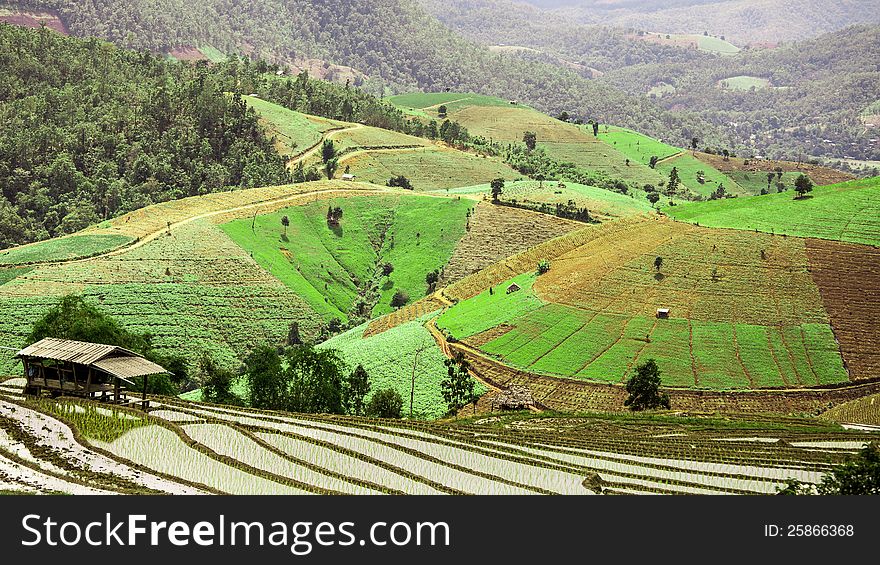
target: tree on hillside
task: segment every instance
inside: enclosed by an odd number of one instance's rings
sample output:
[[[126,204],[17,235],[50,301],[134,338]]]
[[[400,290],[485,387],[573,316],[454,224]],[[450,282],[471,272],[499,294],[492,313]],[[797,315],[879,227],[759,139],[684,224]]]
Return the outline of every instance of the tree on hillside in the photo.
[[[768,193],[771,187],[771,184],[775,176],[776,175],[772,172],[768,172],[767,175],[767,189]]]
[[[659,159],[657,156],[651,156],[649,162],[649,166],[652,170],[655,168]]]
[[[694,156],[698,146],[698,142],[699,142],[698,138],[694,136],[691,140],[692,153]]]
[[[472,401],[475,395],[474,386],[474,380],[469,373],[470,363],[464,357],[463,353],[458,351],[453,358],[448,358],[444,362],[447,368],[447,375],[441,383],[441,391],[447,404],[449,413],[453,414],[461,408]]]
[[[281,219],[281,223],[284,228],[284,236],[287,237],[287,231],[290,223],[289,219],[287,215],[283,215]]]
[[[288,335],[286,343],[289,346],[299,345],[303,343],[302,338],[300,334],[299,321],[292,321],[289,327]]]
[[[325,162],[324,167],[326,175],[328,180],[332,180],[333,179],[338,168],[338,161],[337,157]]]
[[[408,178],[402,175],[398,175],[391,178],[386,182],[386,186],[391,187],[398,187],[409,190],[415,190]]]
[[[337,151],[335,145],[333,141],[329,139],[324,139],[322,146],[322,160],[325,164],[337,157]]]
[[[365,405],[364,400],[370,389],[369,375],[362,365],[358,364],[354,371],[349,375],[347,386],[345,389],[344,402],[347,408],[348,414],[358,416],[364,415],[365,409]]]
[[[654,205],[658,202],[660,198],[659,194],[655,193],[648,193],[646,196],[647,200],[653,205]]]
[[[596,120],[592,122],[592,127],[594,135],[594,137],[598,137],[598,133],[600,124],[599,124],[598,120]]]
[[[564,122],[568,122],[570,119],[568,112],[564,111],[559,114],[559,115],[557,119]]]
[[[678,172],[677,167],[673,167],[669,174],[669,179],[667,183],[667,194],[670,196],[674,195],[680,183],[680,178]]]
[[[536,148],[537,137],[535,132],[527,131],[523,133],[523,141],[530,152]]]
[[[797,194],[796,199],[805,198],[808,193],[812,192],[813,188],[813,184],[811,180],[806,175],[802,174],[797,177],[794,184],[795,190]]]
[[[409,302],[410,298],[407,292],[401,289],[398,289],[393,296],[391,300],[390,305],[395,308],[399,308],[405,306]]]
[[[217,404],[238,405],[242,404],[241,399],[232,392],[232,386],[235,380],[235,376],[233,372],[220,366],[213,357],[205,353],[200,360],[199,364],[198,375],[201,386],[203,400]]]
[[[428,273],[425,279],[428,286],[427,293],[425,294],[431,294],[436,290],[436,286],[439,280],[440,274],[439,270],[435,270]]]
[[[659,368],[653,359],[648,359],[646,362],[636,367],[636,374],[627,381],[626,390],[629,395],[624,404],[634,411],[659,408],[670,408],[668,394],[659,392],[661,381]]]
[[[327,222],[330,227],[338,226],[340,221],[343,216],[343,212],[342,208],[338,206],[334,207],[332,205],[328,207],[327,218]]]
[[[446,119],[447,115],[447,108],[445,105],[441,105],[438,109],[438,117]]]
[[[388,262],[384,262],[381,267],[381,271],[383,276],[390,276],[394,270],[394,266],[392,263]]]
[[[663,263],[663,259],[661,256],[657,256],[654,261],[654,265],[655,269],[659,272],[661,268]]]
[[[503,191],[505,184],[504,178],[497,178],[492,180],[490,184],[492,200],[496,202],[500,199],[499,198]]]
[[[374,393],[366,407],[366,415],[370,417],[379,418],[392,418],[397,419],[401,418],[403,402],[401,395],[394,388],[385,388]]]

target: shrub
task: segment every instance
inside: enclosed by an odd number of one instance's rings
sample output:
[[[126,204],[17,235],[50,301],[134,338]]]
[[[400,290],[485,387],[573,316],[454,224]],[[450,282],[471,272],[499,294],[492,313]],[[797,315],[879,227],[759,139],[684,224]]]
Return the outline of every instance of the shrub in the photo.
[[[390,305],[396,308],[402,307],[408,303],[410,299],[409,295],[404,290],[398,289],[393,296]]]
[[[663,407],[668,409],[670,406],[668,394],[660,392],[659,388],[661,383],[659,368],[653,358],[636,367],[636,374],[630,378],[626,385],[626,390],[630,395],[624,404],[634,411]]]
[[[402,398],[398,392],[392,388],[387,388],[376,392],[366,406],[366,415],[370,417],[381,418],[400,418],[402,410],[403,402]]]
[[[545,259],[540,261],[537,266],[537,272],[539,275],[547,273],[550,269],[551,265],[549,261]]]

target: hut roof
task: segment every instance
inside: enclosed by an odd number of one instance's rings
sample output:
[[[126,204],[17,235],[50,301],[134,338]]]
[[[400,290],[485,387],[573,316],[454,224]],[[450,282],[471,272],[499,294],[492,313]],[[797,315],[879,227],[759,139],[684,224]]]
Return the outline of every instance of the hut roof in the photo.
[[[536,405],[534,397],[530,389],[526,386],[517,384],[513,384],[499,394],[492,402],[493,406],[497,406],[503,409],[521,409]]]
[[[69,362],[93,367],[125,380],[135,377],[168,373],[166,369],[129,350],[117,346],[51,338],[45,338],[17,352],[17,357],[29,357]]]

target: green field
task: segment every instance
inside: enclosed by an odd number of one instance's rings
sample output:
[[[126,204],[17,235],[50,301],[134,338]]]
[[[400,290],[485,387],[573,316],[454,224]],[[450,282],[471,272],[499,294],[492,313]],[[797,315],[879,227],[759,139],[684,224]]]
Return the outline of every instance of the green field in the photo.
[[[526,108],[527,106],[519,104],[510,104],[511,101],[495,97],[471,93],[441,92],[424,93],[415,92],[389,97],[387,100],[405,111],[416,111],[431,108],[433,116],[436,117],[436,107],[440,105],[446,105],[449,113],[470,106],[499,106],[519,108]]]
[[[677,219],[706,226],[756,230],[771,233],[845,241],[880,246],[880,226],[876,223],[880,213],[880,176],[822,187],[815,187],[811,198],[795,200],[791,191],[760,196],[702,202],[686,203],[664,208],[664,212]]]
[[[204,55],[212,62],[216,63],[223,62],[227,60],[227,55],[210,45],[203,45],[197,49]]]
[[[270,123],[271,134],[277,137],[277,147],[282,154],[292,156],[302,153],[321,140],[321,129],[311,120],[303,114],[288,109],[276,104],[255,97],[247,96],[243,98],[250,107],[255,109],[263,119]]]
[[[74,235],[14,248],[0,252],[0,265],[9,265],[67,260],[84,257],[88,257],[109,251],[132,242],[132,238],[122,235],[100,234],[92,235]]]
[[[742,50],[729,42],[718,37],[700,35],[692,36],[692,37],[696,37],[698,42],[698,48],[704,51],[718,53],[724,55],[734,55]]]
[[[602,125],[599,131],[599,139],[612,146],[630,160],[641,164],[648,165],[652,156],[656,156],[660,159],[670,157],[682,151],[678,148],[664,143],[660,141],[628,129],[612,126]]]
[[[546,181],[542,183],[531,180],[506,182],[501,199],[506,200],[513,200],[555,204],[573,202],[580,207],[585,207],[593,214],[615,217],[624,217],[647,212],[653,208],[642,196],[626,195],[595,187],[570,182],[560,183]],[[492,188],[487,184],[456,188],[447,192],[450,194],[490,194]]]
[[[732,171],[725,174],[730,178],[736,182],[748,195],[760,195],[761,191],[768,189],[767,180],[767,171]],[[775,175],[772,181],[768,192],[772,193],[777,192],[777,182],[782,182],[786,190],[793,190],[795,181],[801,174],[797,172],[783,172],[780,181]]]
[[[404,414],[408,414],[414,361],[418,349],[424,347],[417,360],[413,408],[414,417],[422,419],[433,419],[443,416],[447,411],[447,406],[441,394],[440,383],[448,375],[444,362],[446,358],[423,323],[431,314],[415,321],[409,322],[367,338],[362,338],[366,323],[322,343],[319,347],[337,349],[348,365],[354,367],[361,363],[370,375],[371,394],[388,387],[395,389],[404,400]],[[478,381],[475,388],[478,394],[484,393],[487,389]]]
[[[264,268],[284,283],[326,319],[335,317],[345,320],[365,287],[375,279],[380,297],[371,314],[380,315],[391,311],[390,301],[397,288],[406,291],[414,302],[426,293],[425,275],[429,272],[442,267],[465,232],[466,211],[474,205],[474,201],[403,195],[399,196],[337,198],[328,204],[342,207],[344,213],[338,229],[331,229],[326,222],[327,201],[289,208],[251,219],[236,220],[222,226],[223,230]],[[395,269],[389,278],[377,274],[377,263],[391,262]],[[287,215],[290,223],[286,237],[280,220]]]
[[[723,89],[727,90],[742,91],[749,91],[753,89],[759,90],[767,88],[771,86],[770,80],[762,78],[743,75],[726,78],[718,81],[718,86]]]
[[[708,164],[697,159],[688,152],[683,152],[677,156],[659,163],[655,168],[667,181],[673,167],[677,169],[682,184],[693,192],[704,196],[708,196],[718,189],[719,184],[723,184],[728,194],[739,195],[748,193],[731,178]],[[703,171],[705,184],[698,183],[697,176],[698,171]]]
[[[440,315],[437,321],[437,326],[460,339],[485,331],[519,315],[539,308],[545,303],[536,296],[531,288],[535,278],[533,272],[517,276],[505,283],[494,288],[491,294],[488,289],[474,297],[460,302]],[[516,283],[523,289],[507,295],[506,290],[511,283]]]

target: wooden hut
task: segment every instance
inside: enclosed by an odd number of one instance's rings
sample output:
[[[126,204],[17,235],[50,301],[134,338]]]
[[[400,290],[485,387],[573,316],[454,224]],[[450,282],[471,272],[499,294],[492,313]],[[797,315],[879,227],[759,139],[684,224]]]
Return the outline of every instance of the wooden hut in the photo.
[[[517,283],[512,283],[507,287],[506,292],[506,294],[510,294],[518,291],[522,289],[521,288]]]
[[[513,384],[494,397],[491,402],[491,408],[493,411],[498,410],[520,410],[529,409],[536,406],[536,402],[530,389],[523,385]]]
[[[83,397],[120,404],[135,404],[137,400],[129,401],[125,384],[134,386],[133,378],[143,377],[143,388],[140,403],[144,410],[149,406],[146,396],[148,377],[153,375],[168,374],[167,370],[135,353],[117,346],[50,338],[46,338],[19,351],[16,356],[22,360],[27,384],[24,393],[39,395],[44,390],[55,396],[63,395]]]
[[[656,313],[656,317],[659,319],[667,319],[669,318],[670,310],[669,308],[658,308]]]

